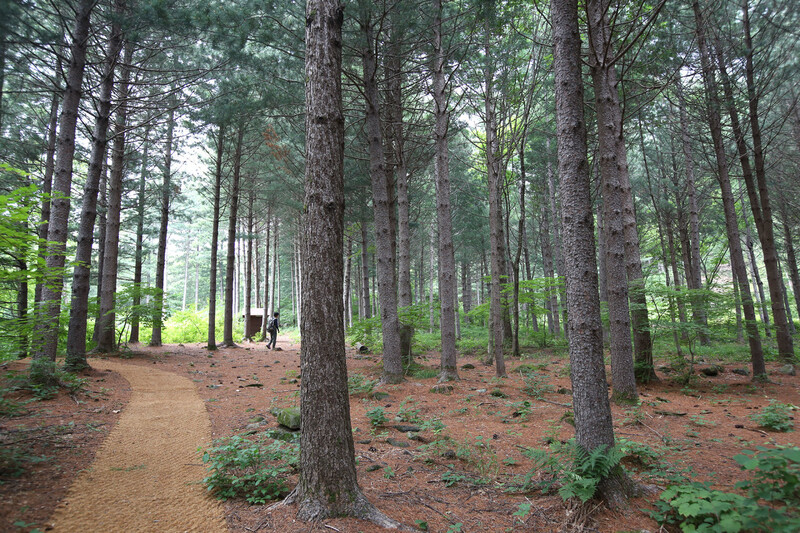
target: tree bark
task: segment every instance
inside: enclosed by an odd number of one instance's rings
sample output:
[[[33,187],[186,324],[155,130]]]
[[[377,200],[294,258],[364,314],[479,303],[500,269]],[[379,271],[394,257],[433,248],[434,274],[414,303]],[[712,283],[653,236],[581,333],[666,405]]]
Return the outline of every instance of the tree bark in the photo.
[[[224,146],[225,124],[221,121],[218,127],[214,182],[212,232],[210,255],[208,329],[207,349],[216,351],[217,347],[215,337],[217,289],[218,249],[220,214],[222,167],[223,162]]]
[[[449,115],[446,91],[445,69],[446,59],[442,44],[442,0],[433,0],[434,21],[433,26],[434,52],[433,89],[434,113],[434,170],[436,186],[436,207],[438,236],[438,274],[440,309],[441,357],[439,382],[459,380],[456,363],[456,345],[455,318],[456,282],[450,199],[450,181],[448,139]]]
[[[608,3],[602,0],[590,0],[587,5],[591,38],[590,67],[594,88],[598,130],[598,157],[602,188],[604,233],[606,250],[605,254],[610,332],[610,344],[613,394],[612,398],[619,401],[631,401],[638,397],[634,370],[628,279],[626,275],[626,245],[628,241],[626,233],[626,183],[622,175],[627,172],[627,161],[621,157],[617,143],[624,143],[615,68],[609,62],[611,56],[609,48],[610,30],[606,18]]]
[[[254,215],[253,209],[254,201],[254,196],[252,179],[250,179],[248,184],[249,186],[247,212],[247,245],[246,249],[244,291],[244,319],[245,339],[252,340],[254,332],[250,332],[249,328],[252,309],[252,293],[253,267]]]
[[[784,243],[786,248],[787,258],[787,262],[798,316],[800,316],[800,274],[798,271],[798,265],[793,242],[793,234],[787,219],[787,214],[784,209],[782,215],[783,219],[784,239]]]
[[[365,220],[361,220],[361,260],[362,272],[361,297],[360,297],[363,314],[362,318],[367,319],[372,317],[371,311],[370,296],[369,267],[368,240],[367,224]]]
[[[398,244],[397,248],[398,270],[397,280],[398,284],[398,307],[402,309],[412,305],[411,272],[411,247],[408,187],[408,174],[404,147],[403,94],[402,90],[403,76],[401,60],[400,42],[402,38],[397,28],[399,24],[392,22],[391,29],[389,55],[386,61],[387,92],[390,121],[389,127],[392,132],[394,167],[394,180],[396,184],[397,219],[397,230]],[[400,342],[403,365],[407,367],[413,362],[412,345],[414,327],[400,322]]]
[[[263,315],[261,327],[261,341],[267,340],[267,328],[268,320],[270,316],[268,307],[270,288],[270,249],[271,242],[270,235],[270,231],[272,220],[272,205],[268,206],[265,228],[264,251],[264,276],[263,309]]]
[[[745,64],[745,77],[747,89],[755,171],[757,184],[745,180],[759,238],[760,239],[769,289],[773,318],[776,330],[776,338],[779,358],[788,363],[795,363],[793,339],[789,328],[782,292],[782,279],[780,275],[777,250],[774,237],[773,218],[765,167],[765,157],[762,139],[759,112],[759,97],[756,90],[753,59],[754,53],[753,43],[750,29],[748,0],[743,0],[743,17]],[[756,195],[754,184],[759,189]],[[759,202],[753,202],[757,195]]]
[[[383,370],[381,381],[385,383],[400,383],[403,379],[403,373],[396,291],[395,264],[395,257],[393,249],[394,234],[392,222],[393,205],[388,185],[386,165],[384,155],[384,143],[379,109],[380,101],[377,74],[377,63],[374,47],[376,43],[371,20],[361,21],[361,26],[365,37],[366,45],[362,52],[364,92],[366,104],[365,117],[369,156],[369,171],[371,179],[376,250],[378,292],[383,343]]]
[[[701,344],[707,346],[710,342],[707,332],[706,298],[696,292],[703,289],[701,278],[700,256],[699,217],[694,170],[694,158],[688,128],[688,121],[682,88],[679,84],[679,106],[682,147],[685,161],[686,185],[689,207],[689,225],[688,242],[689,246],[686,250],[688,257],[688,267],[687,274],[690,281],[690,288],[695,291],[691,299],[692,305],[693,320],[697,328],[698,337]]]
[[[720,107],[717,84],[709,50],[706,42],[704,22],[698,1],[694,0],[692,4],[696,22],[696,30],[701,62],[704,85],[708,104],[707,114],[709,126],[712,137],[717,167],[717,176],[721,189],[726,222],[726,229],[733,266],[737,273],[751,356],[754,379],[759,379],[766,375],[762,345],[756,322],[755,311],[750,291],[744,258],[741,248],[737,214],[728,171],[728,165],[722,133],[721,121],[719,111]]]
[[[49,385],[55,380],[54,367],[58,346],[58,338],[66,247],[75,146],[75,135],[84,74],[91,12],[95,4],[94,0],[83,0],[78,4],[72,42],[70,47],[71,55],[61,109],[54,171],[53,194],[48,227],[46,268],[42,289],[40,310],[37,310],[33,340],[33,360],[30,370],[31,382]]]
[[[47,255],[47,240],[50,217],[51,198],[55,160],[57,129],[59,114],[60,90],[55,90],[52,98],[48,124],[47,139],[44,173],[41,186],[42,200],[40,220],[38,228],[38,235],[40,242],[38,251],[41,262],[45,264]],[[42,282],[37,280],[35,288],[34,302],[41,303]],[[59,58],[57,71],[60,71],[61,62]]]
[[[581,73],[581,46],[579,29],[577,0],[551,0],[551,7],[554,49],[554,68],[556,99],[556,118],[564,258],[569,325],[569,345],[575,421],[576,441],[584,450],[591,451],[600,446],[613,447],[615,442],[606,382],[602,343],[591,195],[584,116],[583,87]]]
[[[149,127],[146,127],[143,139],[143,148],[139,181],[137,208],[137,224],[136,239],[134,261],[134,276],[133,281],[134,287],[133,304],[137,310],[141,303],[143,256],[144,223],[146,195],[146,179],[147,175],[149,142]],[[140,317],[138,311],[132,315],[130,334],[128,343],[139,343],[140,331]]]
[[[343,257],[344,181],[343,171],[344,125],[341,98],[341,68],[343,7],[335,0],[309,0],[306,9],[306,166],[302,256],[303,264],[301,334],[303,338],[301,349],[301,414],[300,477],[292,497],[299,503],[298,516],[305,520],[319,520],[332,516],[354,516],[397,527],[398,523],[383,515],[367,501],[357,484],[354,447],[350,418],[344,338],[342,297]]]
[[[505,339],[504,335],[502,286],[506,272],[504,267],[505,255],[503,244],[500,179],[495,111],[493,96],[493,82],[494,71],[488,66],[484,73],[484,82],[486,86],[484,99],[485,107],[485,151],[486,155],[489,208],[490,260],[490,274],[491,278],[490,293],[490,344],[491,348],[490,355],[494,362],[497,376],[506,376],[503,348]],[[487,54],[489,54],[488,36],[485,46]]]
[[[234,283],[236,256],[237,223],[240,186],[242,146],[244,133],[244,123],[240,121],[237,128],[237,133],[233,163],[233,176],[230,197],[230,206],[227,239],[227,260],[226,267],[223,346],[236,346],[233,337],[234,305]]]
[[[120,79],[118,91],[121,104],[117,109],[111,166],[107,186],[108,190],[104,245],[103,250],[103,277],[100,296],[100,317],[95,327],[99,331],[97,351],[103,353],[113,352],[116,348],[116,296],[119,258],[119,242],[122,192],[125,162],[126,135],[128,115],[127,103],[134,46],[130,41],[125,41],[124,46],[123,62],[121,66]]]
[[[112,24],[108,41],[104,69],[98,99],[96,120],[92,137],[92,149],[89,162],[82,204],[73,277],[65,367],[71,371],[78,371],[89,367],[86,357],[86,342],[91,258],[100,178],[107,152],[108,131],[110,119],[112,94],[114,83],[114,73],[122,44],[122,33],[119,20],[115,20]],[[125,0],[116,0],[114,9],[116,17],[121,17],[125,8]]]
[[[167,245],[172,173],[171,170],[173,154],[173,144],[175,117],[175,109],[173,105],[169,111],[167,129],[163,179],[161,190],[161,212],[156,264],[155,285],[156,290],[152,320],[152,332],[149,346],[162,346],[162,322],[166,285],[165,287]]]

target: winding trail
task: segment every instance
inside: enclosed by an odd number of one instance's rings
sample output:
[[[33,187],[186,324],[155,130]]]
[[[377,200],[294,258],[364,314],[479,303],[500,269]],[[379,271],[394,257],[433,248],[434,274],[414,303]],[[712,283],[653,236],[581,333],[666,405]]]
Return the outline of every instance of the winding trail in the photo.
[[[201,481],[206,472],[196,450],[211,443],[211,424],[204,404],[190,380],[176,374],[148,367],[108,360],[91,359],[92,367],[118,372],[129,382],[132,390],[131,398],[117,425],[109,434],[89,468],[81,472],[69,490],[64,502],[57,508],[51,522],[56,532],[201,532],[215,533],[227,531],[222,506],[208,495]]]

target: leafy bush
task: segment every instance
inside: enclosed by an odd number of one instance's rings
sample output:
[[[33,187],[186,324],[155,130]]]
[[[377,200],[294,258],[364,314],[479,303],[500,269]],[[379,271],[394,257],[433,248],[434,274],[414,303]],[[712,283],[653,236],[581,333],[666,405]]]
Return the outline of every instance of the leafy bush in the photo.
[[[618,447],[599,446],[589,453],[572,439],[564,444],[557,441],[551,445],[549,450],[537,449],[527,449],[522,454],[533,460],[533,467],[524,479],[524,487],[528,489],[536,488],[546,493],[550,492],[554,487],[558,487],[558,494],[565,500],[577,497],[584,503],[595,496],[600,481],[612,474],[617,469],[624,454]],[[534,481],[533,476],[543,472],[548,478]]]
[[[262,504],[270,500],[279,498],[287,493],[286,475],[297,466],[299,459],[299,445],[275,441],[267,445],[263,441],[253,442],[239,435],[215,441],[214,447],[202,453],[202,460],[211,474],[202,480],[218,499],[224,500],[242,498],[252,504]]]
[[[753,455],[741,454],[734,457],[744,470],[752,473],[754,479],[739,482],[735,487],[749,492],[753,497],[774,502],[784,502],[795,507],[800,506],[800,447],[778,447],[773,449],[765,447],[757,447]]]
[[[671,486],[666,489],[656,503],[656,510],[650,514],[661,524],[677,525],[685,532],[733,533],[744,532],[761,532],[788,533],[800,530],[800,516],[797,511],[800,500],[800,447],[780,447],[773,449],[759,447],[754,455],[738,455],[734,458],[745,470],[753,473],[753,479],[737,483],[735,487],[745,491],[745,495],[713,490],[705,483],[695,483]]]
[[[793,407],[791,405],[785,404],[771,400],[769,405],[762,408],[760,412],[749,417],[763,428],[778,432],[787,432],[793,430],[793,422],[790,413]]]

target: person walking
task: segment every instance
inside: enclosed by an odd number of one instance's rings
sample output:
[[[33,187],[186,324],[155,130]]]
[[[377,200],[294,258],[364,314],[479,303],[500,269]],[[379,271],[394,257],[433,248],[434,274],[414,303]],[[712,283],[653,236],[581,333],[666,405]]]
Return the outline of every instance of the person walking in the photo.
[[[280,328],[279,321],[279,313],[275,312],[273,316],[269,320],[267,326],[267,331],[270,335],[270,338],[267,344],[267,349],[275,349],[276,344],[276,340],[277,334]]]

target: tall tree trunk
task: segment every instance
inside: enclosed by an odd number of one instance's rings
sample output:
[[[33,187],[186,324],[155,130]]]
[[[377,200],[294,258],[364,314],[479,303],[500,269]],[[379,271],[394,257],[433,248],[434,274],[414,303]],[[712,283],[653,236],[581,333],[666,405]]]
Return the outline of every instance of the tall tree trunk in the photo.
[[[252,310],[253,261],[254,221],[254,214],[253,210],[254,200],[253,184],[251,176],[249,180],[249,184],[247,212],[247,241],[245,265],[244,314],[245,334],[245,338],[251,341],[256,331],[250,331],[250,321]]]
[[[155,279],[155,287],[156,291],[152,319],[152,332],[149,346],[162,346],[162,323],[166,286],[166,261],[170,199],[172,175],[171,170],[173,154],[173,145],[175,114],[174,104],[169,111],[167,129],[163,179],[161,190],[161,211]]]
[[[550,0],[554,46],[554,69],[556,97],[556,117],[564,259],[569,325],[569,345],[576,439],[577,444],[587,451],[614,446],[615,441],[604,367],[591,195],[584,116],[583,87],[581,73],[581,48],[577,0]],[[604,481],[600,485],[601,495],[615,499],[617,495],[612,484]]]
[[[134,46],[130,41],[126,41],[118,88],[119,99],[122,104],[117,108],[111,167],[107,186],[108,190],[104,245],[103,250],[103,277],[100,296],[100,319],[94,328],[99,330],[97,352],[106,353],[116,350],[116,315],[115,311],[119,256],[119,242],[122,192],[125,162],[126,135],[128,115],[127,103]]]
[[[100,302],[102,295],[102,285],[104,273],[105,253],[105,246],[107,231],[108,189],[107,191],[109,168],[108,159],[107,157],[103,164],[99,188],[97,225],[98,229],[97,236],[98,245],[97,258],[97,274],[95,294],[98,303],[97,308],[97,313],[95,317],[95,326],[93,330],[92,343],[99,344],[101,330],[100,328],[101,316]]]
[[[47,252],[47,240],[50,217],[51,198],[55,160],[57,133],[57,127],[59,115],[59,103],[61,99],[61,91],[56,89],[52,97],[48,124],[45,163],[43,179],[41,184],[42,200],[40,220],[38,227],[38,236],[40,240],[39,249],[39,256],[42,263],[46,262]],[[37,280],[35,288],[34,302],[41,303],[42,282]],[[57,71],[60,73],[61,62],[59,58]]]
[[[217,347],[215,336],[217,291],[218,251],[221,193],[221,186],[224,146],[225,124],[221,122],[218,127],[214,182],[213,203],[212,233],[210,255],[209,300],[209,308],[207,349],[216,351]]]
[[[233,164],[233,178],[231,188],[229,218],[227,238],[227,254],[225,288],[223,345],[230,347],[235,346],[233,335],[234,307],[234,281],[236,257],[237,223],[240,186],[242,146],[244,133],[244,125],[241,120],[238,125]]]
[[[397,24],[393,24],[391,36],[389,56],[386,63],[387,91],[394,152],[394,179],[396,186],[398,248],[397,246],[398,269],[398,308],[407,308],[413,304],[411,282],[411,241],[408,187],[408,174],[404,150],[403,96],[402,91],[403,74],[401,66],[401,52],[399,48],[400,36],[396,28]],[[404,366],[408,366],[413,362],[412,345],[414,329],[411,325],[400,323],[400,336],[401,354]]]
[[[462,294],[462,303],[464,314],[464,319],[467,324],[470,324],[469,313],[472,309],[472,287],[470,263],[464,259],[461,263]]]
[[[344,127],[341,98],[341,67],[343,7],[335,0],[309,0],[306,9],[306,165],[302,260],[302,280],[301,365],[303,377],[301,388],[301,415],[300,476],[292,498],[299,503],[298,515],[301,519],[316,521],[332,516],[354,516],[371,520],[383,525],[399,525],[378,511],[366,500],[357,483],[353,437],[351,428],[342,314],[344,187],[343,171]]]
[[[434,295],[434,280],[436,269],[436,259],[437,255],[435,251],[437,246],[436,230],[434,226],[431,226],[430,231],[430,242],[429,240],[430,250],[428,272],[429,281],[428,290],[429,325],[429,333],[433,333],[436,325],[435,318]]]
[[[744,333],[742,315],[741,295],[739,289],[739,283],[736,276],[736,272],[732,270],[732,276],[735,307],[736,325],[736,342],[740,344],[744,344]]]
[[[628,159],[622,121],[622,108],[617,87],[619,83],[615,66],[610,23],[607,14],[610,4],[609,0],[591,0],[587,5],[591,49],[589,60],[595,94],[599,166],[603,192],[604,219],[606,240],[606,271],[608,278],[608,304],[611,329],[611,372],[615,399],[630,400],[637,397],[636,381],[647,383],[655,378],[653,363],[653,352],[639,245],[639,237],[628,166]],[[632,326],[636,360],[635,371],[630,344],[629,326]],[[623,319],[622,312],[629,312],[629,322]]]
[[[611,339],[610,344],[613,394],[612,398],[618,401],[633,401],[637,396],[633,359],[633,347],[631,341],[631,318],[626,256],[628,239],[626,233],[626,195],[630,194],[629,185],[623,177],[627,172],[627,160],[620,157],[619,143],[624,143],[621,112],[617,90],[616,68],[610,62],[613,56],[610,49],[610,30],[606,17],[608,3],[604,0],[589,0],[587,7],[591,38],[590,67],[594,87],[598,132],[598,158],[603,200],[606,253],[605,258],[608,289],[608,303]]]
[[[601,314],[603,308],[608,309],[608,288],[606,258],[605,220],[603,213],[603,204],[602,201],[597,204],[597,239],[598,261],[598,273],[599,295],[601,306]],[[609,328],[604,320],[602,328],[602,332],[604,347],[606,347],[610,344],[611,336]]]
[[[268,206],[265,228],[264,251],[264,270],[263,305],[261,331],[261,341],[267,340],[267,325],[270,316],[268,306],[269,301],[270,275],[270,244],[271,246],[270,232],[272,220],[272,205]]]
[[[134,259],[134,276],[133,280],[134,288],[134,292],[132,300],[133,306],[138,309],[141,303],[143,259],[143,251],[146,183],[148,160],[149,140],[149,127],[146,127],[143,139],[143,148],[139,181],[137,208],[137,222],[136,239]],[[140,317],[138,312],[135,312],[131,318],[131,326],[129,339],[129,343],[139,343],[140,333]]]
[[[688,127],[688,121],[682,88],[679,84],[679,94],[681,138],[685,163],[686,185],[689,207],[689,224],[688,243],[690,247],[685,249],[689,258],[687,274],[691,281],[690,286],[694,293],[691,299],[692,305],[693,320],[697,328],[698,337],[701,344],[705,346],[710,343],[707,330],[706,298],[697,292],[703,289],[701,278],[700,256],[699,217],[694,170],[694,159]]]
[[[784,239],[787,255],[787,262],[798,316],[800,316],[800,274],[798,271],[798,265],[793,242],[793,234],[787,219],[787,214],[784,209],[782,216],[783,219]]]
[[[550,211],[550,219],[553,223],[553,231],[554,253],[556,274],[560,277],[564,275],[564,266],[562,249],[561,230],[561,225],[559,213],[557,206],[557,188],[554,173],[552,167],[552,161],[550,145],[550,138],[546,137],[547,164],[548,196]],[[566,332],[566,316],[565,293],[560,286],[556,288],[556,292],[560,299],[560,308],[564,314],[565,334]],[[558,321],[558,313],[554,312],[554,319],[556,322],[554,326],[556,334],[560,334],[560,327]],[[530,280],[530,272],[528,275]]]
[[[361,255],[362,277],[362,282],[361,287],[362,291],[360,299],[363,307],[363,318],[368,320],[372,316],[371,312],[370,295],[369,271],[368,236],[366,219],[361,221]]]
[[[741,247],[736,209],[728,172],[728,165],[722,133],[717,83],[705,35],[705,26],[698,0],[693,0],[692,5],[696,22],[696,32],[700,55],[704,85],[708,104],[707,116],[712,137],[717,167],[717,177],[721,187],[727,234],[733,266],[737,273],[751,356],[754,379],[759,379],[766,375],[762,345],[757,326],[755,312],[749,286],[744,258]]]
[[[73,277],[65,367],[72,371],[78,371],[89,367],[86,357],[86,342],[90,280],[90,270],[100,177],[107,152],[108,130],[110,119],[112,94],[114,82],[114,73],[122,44],[122,34],[120,24],[117,19],[112,24],[108,41],[104,68],[97,105],[97,115],[92,138],[92,146],[82,204]],[[115,17],[121,17],[125,8],[125,0],[116,0],[115,5]]]
[[[434,169],[436,188],[438,243],[438,275],[440,310],[441,358],[439,382],[458,380],[456,361],[455,303],[456,295],[456,282],[450,199],[450,182],[448,140],[449,114],[447,101],[445,73],[446,59],[442,44],[442,0],[433,0],[434,20],[433,24],[434,54],[433,85],[434,117]]]
[[[376,44],[371,20],[361,22],[361,28],[365,35],[366,45],[362,51],[364,91],[366,107],[365,116],[369,157],[369,172],[372,186],[373,212],[376,248],[378,296],[380,301],[380,314],[383,339],[383,369],[381,381],[385,383],[400,383],[403,379],[403,370],[401,354],[399,323],[397,308],[395,270],[395,258],[393,252],[393,234],[391,214],[394,210],[388,185],[387,172],[384,156],[384,144],[379,110],[380,102],[377,73],[377,62],[373,48]]]
[[[351,295],[352,267],[352,247],[353,241],[351,235],[347,232],[345,232],[345,239],[346,243],[345,254],[344,291],[343,292],[343,303],[345,316],[343,322],[343,327],[345,331],[352,326],[352,299]],[[401,335],[401,346],[402,344],[402,333]]]
[[[485,131],[486,135],[485,148],[487,163],[487,172],[489,208],[490,258],[491,281],[490,292],[490,322],[491,326],[490,343],[491,348],[490,355],[494,362],[497,376],[506,376],[503,348],[504,342],[503,307],[502,286],[506,272],[504,268],[505,252],[503,245],[500,180],[496,123],[493,95],[493,83],[494,71],[487,67],[483,77],[486,85],[485,104]],[[486,52],[489,53],[487,36]]]
[[[788,363],[794,363],[793,339],[789,328],[782,292],[782,279],[779,273],[779,263],[773,228],[773,218],[765,167],[765,157],[762,139],[759,112],[759,98],[755,85],[754,64],[753,60],[754,50],[750,28],[748,0],[743,0],[743,17],[745,65],[745,71],[749,108],[749,112],[755,169],[758,191],[757,195],[760,202],[753,202],[756,196],[754,184],[745,180],[747,187],[762,249],[770,294],[779,358]],[[759,225],[756,207],[760,207],[761,224]]]
[[[512,357],[520,357],[519,335],[520,325],[520,305],[519,301],[520,285],[520,262],[522,255],[522,251],[526,244],[526,227],[525,222],[526,212],[525,195],[527,187],[527,179],[524,152],[524,140],[527,136],[527,131],[524,131],[522,135],[523,142],[520,144],[519,151],[520,174],[519,187],[519,199],[520,211],[518,223],[518,240],[516,253],[513,262],[514,281],[513,292],[513,310],[514,328],[512,342]],[[541,239],[543,243],[550,237],[543,235]]]
[[[743,204],[742,209],[742,214],[745,224],[745,244],[747,251],[753,276],[753,289],[757,305],[760,311],[766,337],[771,337],[770,318],[765,295],[764,286],[759,270],[755,254],[754,244],[752,236],[748,217]]]
[[[48,227],[46,267],[41,296],[41,308],[37,309],[33,342],[33,362],[30,368],[31,382],[50,385],[55,379],[54,367],[58,346],[59,323],[64,277],[64,269],[69,216],[76,128],[85,66],[91,12],[95,4],[95,0],[82,0],[77,7],[75,26],[72,34],[73,38],[70,48],[71,56],[67,74],[65,90],[61,108],[54,173],[53,192],[55,196],[52,200]]]

